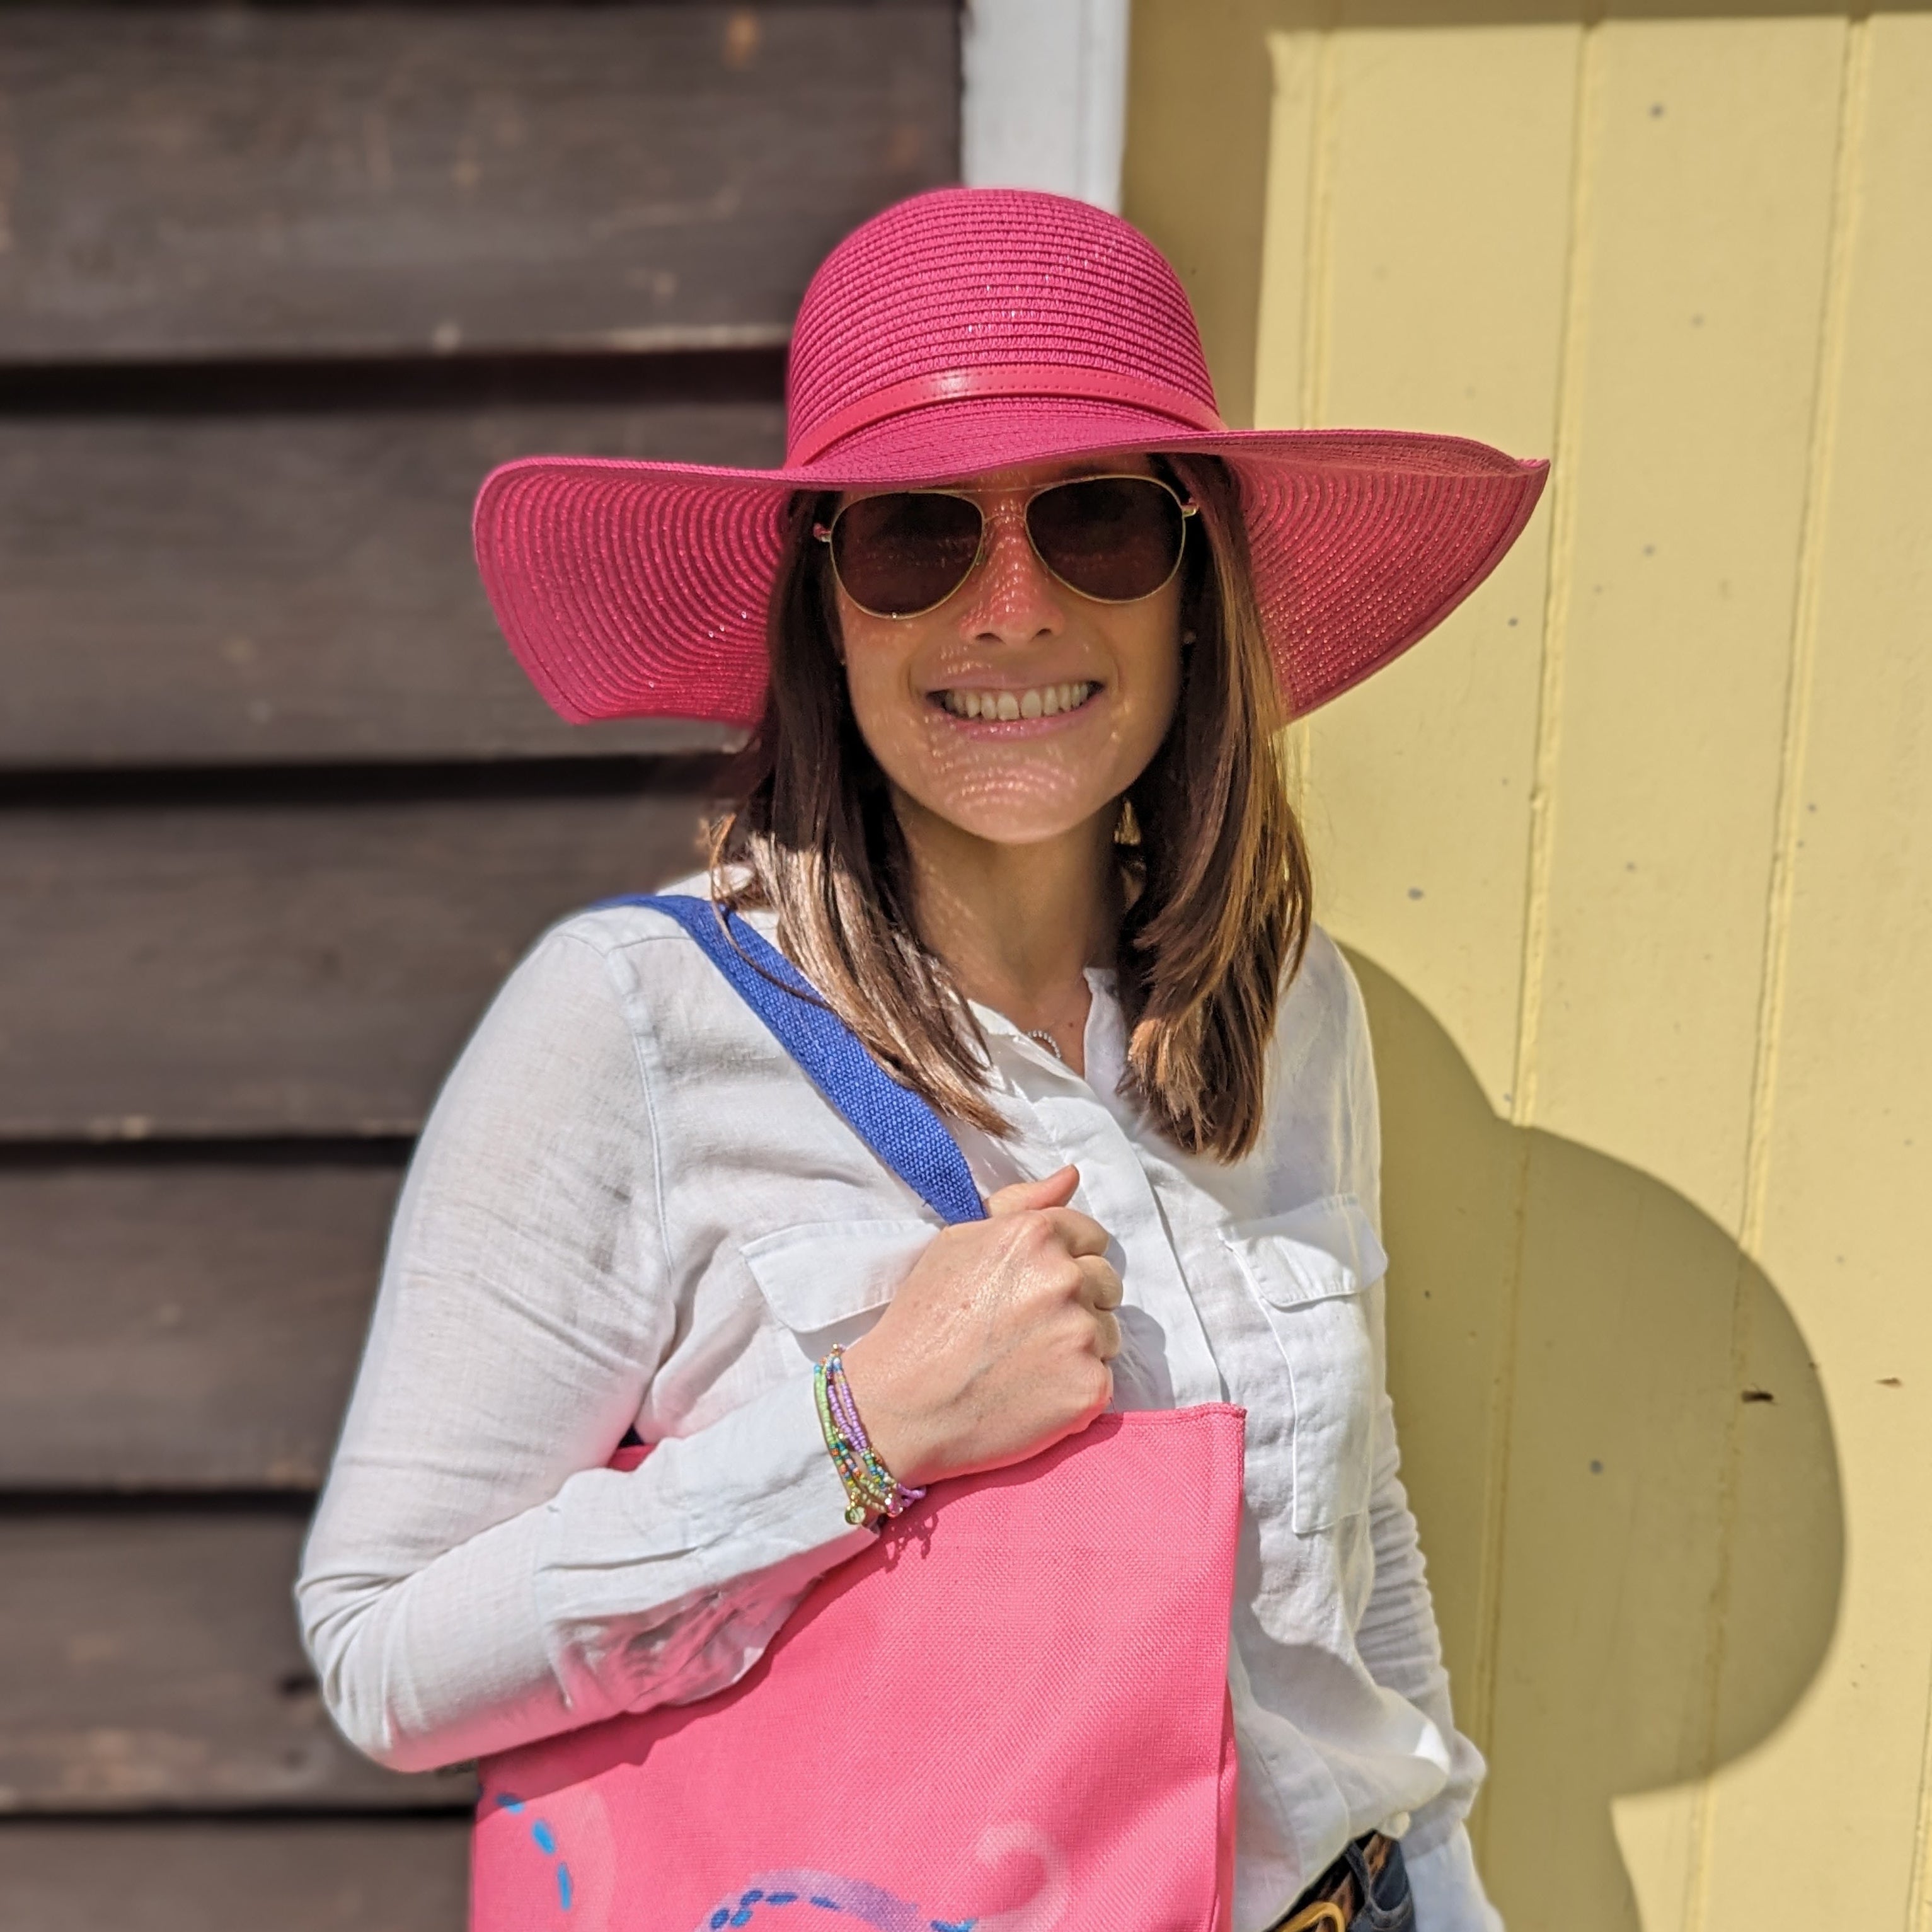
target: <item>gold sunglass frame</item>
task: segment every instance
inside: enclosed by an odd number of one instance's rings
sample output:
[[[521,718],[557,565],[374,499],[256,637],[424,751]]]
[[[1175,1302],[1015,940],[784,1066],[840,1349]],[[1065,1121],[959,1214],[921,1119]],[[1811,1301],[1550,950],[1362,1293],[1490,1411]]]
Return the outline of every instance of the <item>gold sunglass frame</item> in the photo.
[[[1020,521],[1029,546],[1042,568],[1058,584],[1087,601],[1111,606],[1126,606],[1160,594],[1172,581],[1185,558],[1187,521],[1197,514],[1198,507],[1161,477],[1132,471],[1062,478],[1029,492],[1019,506]],[[827,524],[814,524],[812,535],[826,547],[829,563],[840,588],[856,608],[869,616],[893,621],[908,621],[937,610],[966,587],[986,560],[992,521],[975,493],[962,490],[932,488],[877,491],[843,506]],[[1036,499],[1054,490],[1083,484],[1122,480],[1159,488],[1173,500],[1181,515],[1181,539],[1168,574],[1153,589],[1130,598],[1101,598],[1081,589],[1059,573],[1039,549],[1028,514]],[[857,598],[840,573],[833,539],[838,524],[848,512],[862,503],[883,495],[944,496],[972,503],[980,518],[980,538],[974,557],[957,581],[941,597],[926,605],[905,610],[880,610]]]

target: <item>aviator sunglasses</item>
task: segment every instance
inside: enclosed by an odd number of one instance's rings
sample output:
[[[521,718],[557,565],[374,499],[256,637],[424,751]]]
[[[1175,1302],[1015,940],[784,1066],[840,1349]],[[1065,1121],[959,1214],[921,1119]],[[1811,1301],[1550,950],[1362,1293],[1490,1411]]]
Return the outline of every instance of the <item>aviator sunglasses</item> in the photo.
[[[1197,508],[1160,478],[1128,474],[1080,477],[1046,485],[1025,500],[1023,514],[1029,542],[1044,568],[1065,586],[1093,601],[1124,604],[1150,597],[1171,581],[1182,560],[1187,523]],[[973,496],[941,489],[890,492],[860,498],[843,506],[827,524],[814,524],[814,535],[828,546],[837,580],[854,604],[872,616],[900,620],[922,615],[944,603],[966,583],[986,553],[987,518]]]

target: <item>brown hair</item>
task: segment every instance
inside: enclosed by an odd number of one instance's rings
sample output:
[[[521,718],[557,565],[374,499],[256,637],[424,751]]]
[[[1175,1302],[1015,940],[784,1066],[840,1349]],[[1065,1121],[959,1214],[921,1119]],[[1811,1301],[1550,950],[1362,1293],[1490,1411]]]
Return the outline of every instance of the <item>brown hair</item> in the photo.
[[[1311,916],[1306,849],[1274,752],[1282,710],[1254,592],[1237,484],[1220,459],[1173,458],[1166,462],[1200,511],[1184,562],[1180,623],[1185,656],[1177,712],[1159,751],[1125,796],[1118,853],[1126,890],[1115,965],[1129,1042],[1126,1085],[1180,1148],[1232,1162],[1252,1148],[1264,1118],[1266,1052],[1280,994],[1301,961]],[[829,515],[836,499],[808,494],[794,499],[769,627],[770,676],[765,711],[741,766],[737,806],[712,829],[712,862],[718,897],[733,907],[775,909],[783,944],[834,1011],[896,1076],[943,1112],[998,1135],[1009,1129],[987,1093],[984,1042],[946,968],[919,940],[910,898],[910,868],[884,776],[857,730],[838,656],[830,579],[812,526]]]

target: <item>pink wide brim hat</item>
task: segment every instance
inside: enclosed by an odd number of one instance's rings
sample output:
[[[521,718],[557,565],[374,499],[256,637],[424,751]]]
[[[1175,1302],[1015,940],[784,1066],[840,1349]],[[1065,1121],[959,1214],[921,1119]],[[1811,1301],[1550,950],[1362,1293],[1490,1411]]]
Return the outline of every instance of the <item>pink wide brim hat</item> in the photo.
[[[804,295],[789,355],[787,461],[770,471],[553,455],[511,461],[485,479],[475,512],[476,549],[485,586],[511,647],[552,708],[571,722],[659,716],[749,725],[764,704],[766,618],[792,494],[940,483],[1012,466],[1119,452],[1204,454],[1226,458],[1238,478],[1262,617],[1290,710],[1302,715],[1362,680],[1437,626],[1492,570],[1526,524],[1548,469],[1461,437],[1385,430],[1234,430],[1220,421],[1191,307],[1166,260],[1128,223],[1079,202],[1030,190],[946,189],[908,200],[866,222],[827,256]]]

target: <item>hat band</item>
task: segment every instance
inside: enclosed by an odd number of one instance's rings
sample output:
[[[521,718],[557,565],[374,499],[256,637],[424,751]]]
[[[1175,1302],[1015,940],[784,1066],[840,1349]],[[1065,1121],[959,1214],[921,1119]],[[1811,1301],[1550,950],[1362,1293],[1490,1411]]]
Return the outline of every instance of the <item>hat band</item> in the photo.
[[[799,436],[788,452],[788,467],[808,466],[846,437],[880,422],[944,401],[1000,397],[1102,400],[1123,404],[1160,415],[1194,430],[1219,433],[1226,427],[1214,408],[1192,394],[1163,383],[1080,366],[1047,365],[988,365],[944,370],[909,379],[866,395],[820,419]]]

